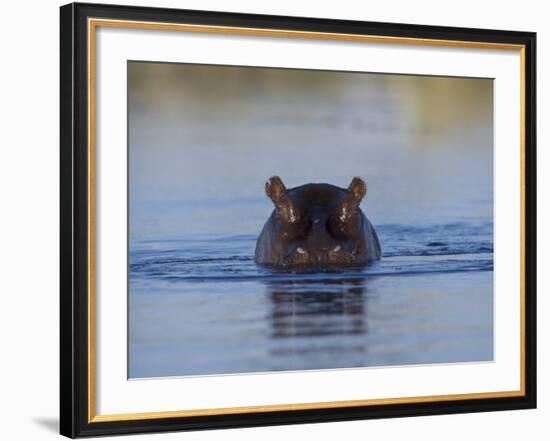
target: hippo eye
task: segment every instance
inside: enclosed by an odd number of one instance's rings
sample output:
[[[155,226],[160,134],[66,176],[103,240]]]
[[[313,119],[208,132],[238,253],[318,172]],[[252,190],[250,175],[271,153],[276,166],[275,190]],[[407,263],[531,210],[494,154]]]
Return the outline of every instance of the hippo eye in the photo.
[[[282,235],[288,240],[299,240],[305,238],[311,230],[312,223],[309,216],[305,212],[298,221],[293,223],[287,222],[283,219],[279,218],[283,221],[278,223],[281,230]]]

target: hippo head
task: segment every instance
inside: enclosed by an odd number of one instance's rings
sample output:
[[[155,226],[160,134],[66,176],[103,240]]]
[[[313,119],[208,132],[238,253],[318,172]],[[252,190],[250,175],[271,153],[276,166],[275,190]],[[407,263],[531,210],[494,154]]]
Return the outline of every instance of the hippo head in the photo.
[[[273,202],[275,209],[266,223],[257,241],[255,258],[258,263],[280,267],[300,267],[361,266],[380,257],[380,247],[374,229],[359,207],[361,201],[366,194],[367,188],[363,180],[355,177],[347,189],[327,184],[308,184],[288,190],[279,177],[273,176],[266,184],[266,194]]]

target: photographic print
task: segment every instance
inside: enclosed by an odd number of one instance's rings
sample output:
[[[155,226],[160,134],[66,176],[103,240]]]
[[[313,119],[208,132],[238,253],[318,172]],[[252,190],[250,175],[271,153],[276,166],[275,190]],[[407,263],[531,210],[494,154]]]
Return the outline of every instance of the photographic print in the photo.
[[[132,379],[434,364],[491,362],[494,358],[493,226],[493,79],[257,67],[127,61],[128,136],[128,377]]]
[[[536,400],[536,33],[467,28],[108,5],[68,4],[60,10],[60,433],[72,437],[289,424],[535,408]]]

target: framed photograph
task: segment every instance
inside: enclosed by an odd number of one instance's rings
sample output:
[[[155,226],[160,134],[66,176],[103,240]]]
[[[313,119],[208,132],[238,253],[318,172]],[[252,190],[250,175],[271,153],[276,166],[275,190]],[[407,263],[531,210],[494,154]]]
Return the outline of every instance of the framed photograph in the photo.
[[[532,408],[536,406],[536,318],[535,33],[105,5],[71,4],[61,7],[61,433],[69,437],[282,424]]]

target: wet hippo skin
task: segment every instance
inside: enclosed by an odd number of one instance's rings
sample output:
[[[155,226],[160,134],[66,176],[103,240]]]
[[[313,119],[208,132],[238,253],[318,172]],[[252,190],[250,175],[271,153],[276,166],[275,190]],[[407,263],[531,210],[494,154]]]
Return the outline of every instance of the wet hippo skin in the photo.
[[[285,187],[279,176],[273,176],[266,184],[266,194],[273,201],[275,208],[265,224],[257,240],[255,254],[256,263],[277,267],[319,267],[362,266],[381,257],[381,248],[375,229],[359,207],[360,203],[367,191],[366,185],[362,179],[355,177],[347,189],[328,184],[316,184],[312,183],[289,189]]]

